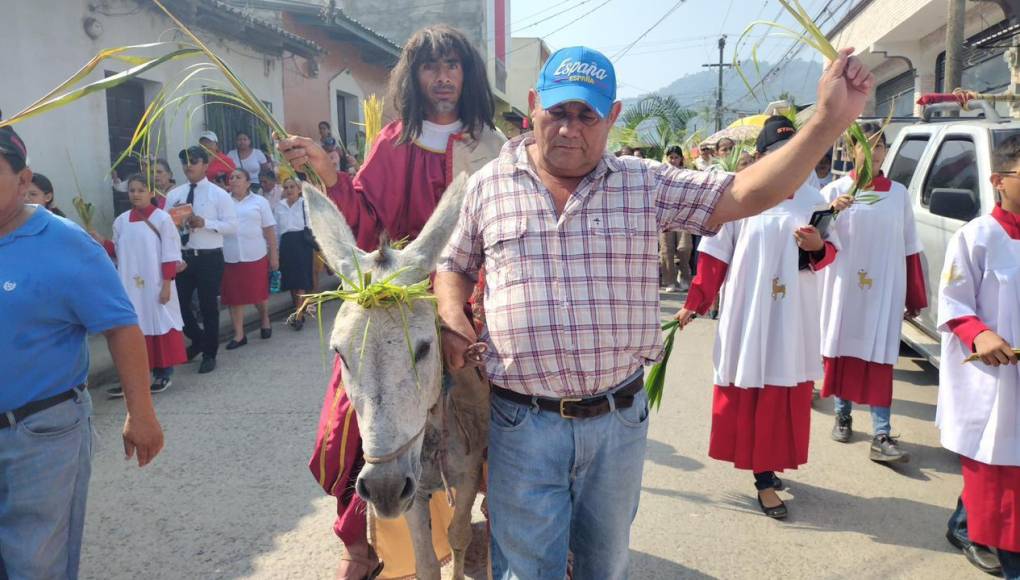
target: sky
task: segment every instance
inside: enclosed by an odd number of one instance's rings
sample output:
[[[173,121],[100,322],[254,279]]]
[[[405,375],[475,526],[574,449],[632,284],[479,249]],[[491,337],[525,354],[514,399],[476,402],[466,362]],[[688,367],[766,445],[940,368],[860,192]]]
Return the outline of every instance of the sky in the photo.
[[[702,63],[718,63],[718,39],[721,34],[728,34],[725,62],[732,62],[734,45],[751,22],[757,19],[792,22],[775,0],[643,0],[510,0],[512,37],[543,37],[552,49],[581,44],[600,50],[614,61],[617,73],[619,98],[635,97],[662,88],[683,75],[704,70]],[[837,15],[821,28],[827,31],[854,2],[849,0],[800,0],[810,15],[817,15],[827,5],[836,8]],[[759,49],[759,61],[776,61],[794,42],[786,38],[767,38]],[[799,57],[807,60],[820,58],[810,49],[804,48]],[[751,41],[741,52],[741,58],[751,58]],[[639,40],[640,36],[668,13],[663,21]],[[628,53],[616,56],[637,40]],[[754,35],[759,39],[764,29]]]

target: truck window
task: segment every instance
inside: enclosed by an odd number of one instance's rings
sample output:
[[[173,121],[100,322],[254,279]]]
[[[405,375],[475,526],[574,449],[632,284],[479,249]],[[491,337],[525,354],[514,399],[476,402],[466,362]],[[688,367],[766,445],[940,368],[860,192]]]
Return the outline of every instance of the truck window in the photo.
[[[906,138],[901,144],[891,165],[889,173],[887,177],[892,180],[900,183],[908,187],[912,178],[920,159],[928,144],[929,140],[929,135],[918,135]]]
[[[970,137],[960,136],[950,136],[941,144],[926,180],[921,197],[921,204],[924,208],[929,206],[932,191],[941,188],[964,189],[976,192],[978,188],[978,174],[976,152],[975,146]]]

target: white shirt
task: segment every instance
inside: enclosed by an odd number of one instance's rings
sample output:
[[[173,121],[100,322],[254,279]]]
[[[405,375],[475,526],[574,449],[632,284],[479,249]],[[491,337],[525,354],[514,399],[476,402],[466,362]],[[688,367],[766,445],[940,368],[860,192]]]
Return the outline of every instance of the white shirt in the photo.
[[[445,125],[441,125],[427,121],[423,121],[422,126],[422,132],[415,142],[423,148],[434,152],[445,153],[449,142],[449,137],[454,134],[461,132],[463,124],[460,120],[453,123]]]
[[[225,191],[204,178],[196,184],[192,212],[205,220],[205,227],[191,230],[189,241],[183,250],[218,249],[223,247],[223,235],[237,233],[237,219],[232,197]],[[166,207],[170,208],[186,204],[191,183],[186,183],[171,190],[167,195]]]
[[[259,175],[262,165],[268,162],[266,155],[260,149],[253,149],[246,159],[240,159],[237,149],[229,151],[228,155],[234,163],[237,168],[245,170],[247,172],[252,183],[258,183]]]
[[[268,201],[261,196],[249,193],[240,201],[234,199],[235,208],[238,220],[238,230],[236,234],[225,235],[223,244],[224,258],[227,263],[244,263],[257,261],[267,255],[268,249],[263,233],[264,228],[276,225],[276,221]]]
[[[278,226],[278,235],[281,236],[287,233],[298,231],[302,231],[306,226],[306,222],[307,210],[304,203],[304,199],[302,196],[291,206],[286,199],[282,199],[277,205],[274,210],[276,219]]]

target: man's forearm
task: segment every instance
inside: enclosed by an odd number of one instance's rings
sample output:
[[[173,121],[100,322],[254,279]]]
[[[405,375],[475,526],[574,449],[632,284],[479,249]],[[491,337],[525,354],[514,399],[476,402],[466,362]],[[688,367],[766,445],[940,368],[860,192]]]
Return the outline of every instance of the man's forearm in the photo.
[[[714,227],[726,222],[757,214],[780,203],[791,195],[806,182],[817,163],[833,145],[846,128],[814,116],[785,146],[761,159],[736,175],[726,195],[721,199],[711,219]]]
[[[115,328],[105,333],[109,350],[118,373],[129,414],[138,418],[154,416],[155,412],[152,403],[149,379],[149,367],[144,336],[137,325]]]
[[[468,276],[460,273],[452,272],[437,272],[434,281],[434,292],[437,299],[438,312],[442,320],[448,323],[458,320],[458,312],[460,318],[465,318],[464,311],[464,305],[469,301],[474,284]]]

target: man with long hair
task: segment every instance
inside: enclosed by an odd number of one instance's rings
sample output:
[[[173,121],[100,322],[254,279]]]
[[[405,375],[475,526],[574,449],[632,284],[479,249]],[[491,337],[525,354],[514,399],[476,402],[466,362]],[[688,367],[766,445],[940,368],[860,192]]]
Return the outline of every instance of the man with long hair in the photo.
[[[281,142],[280,149],[295,168],[309,163],[324,180],[330,196],[341,209],[356,236],[359,247],[369,252],[378,246],[383,235],[390,240],[414,239],[421,231],[453,177],[463,172],[473,173],[497,156],[505,139],[493,125],[494,105],[483,59],[462,33],[445,25],[421,29],[409,38],[391,75],[388,101],[394,106],[399,118],[383,127],[355,180],[353,189],[344,187],[326,153],[312,140],[298,136]],[[338,498],[338,517],[333,528],[346,547],[336,577],[363,579],[379,566],[379,558],[367,541],[366,503],[354,493],[354,482],[363,464],[360,435],[353,406],[342,388],[341,366],[337,360],[325,399],[315,451],[309,467],[326,492]],[[391,560],[386,561],[387,573],[393,574],[409,563]]]

